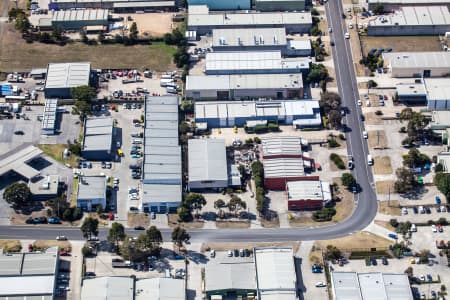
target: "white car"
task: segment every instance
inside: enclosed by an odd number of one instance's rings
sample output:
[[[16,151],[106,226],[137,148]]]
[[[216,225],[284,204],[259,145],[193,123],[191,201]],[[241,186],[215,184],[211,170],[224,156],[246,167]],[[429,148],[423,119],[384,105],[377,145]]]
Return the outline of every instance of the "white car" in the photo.
[[[347,31],[344,36],[345,36],[346,39],[349,39],[350,37],[350,35]]]
[[[116,147],[119,148],[121,147],[121,142],[119,141],[116,142]]]
[[[362,102],[359,98],[357,101],[357,105],[360,106],[362,106]]]
[[[329,33],[332,33],[332,27],[329,27],[328,30]]]
[[[326,287],[327,286],[326,283],[322,282],[316,282],[315,286],[318,287]]]
[[[67,239],[67,237],[62,235],[58,236],[56,238],[57,241],[66,241]]]
[[[431,228],[432,232],[436,233],[437,231],[437,229],[435,225],[433,225],[435,224],[431,225]]]
[[[403,215],[407,215],[408,213],[408,212],[407,208],[402,208],[402,213]]]
[[[351,22],[348,24],[348,28],[351,29],[353,28],[353,24]]]
[[[365,131],[363,131],[363,138],[366,139],[368,138],[368,133]]]

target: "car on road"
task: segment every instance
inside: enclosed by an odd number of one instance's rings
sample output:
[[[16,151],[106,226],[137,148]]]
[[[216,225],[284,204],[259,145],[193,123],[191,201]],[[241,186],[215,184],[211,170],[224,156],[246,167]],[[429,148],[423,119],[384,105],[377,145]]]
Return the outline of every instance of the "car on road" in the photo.
[[[351,171],[354,167],[354,165],[353,161],[348,161],[348,167]]]
[[[360,106],[362,105],[362,101],[359,99],[357,99],[357,105]]]
[[[365,120],[365,118],[363,114],[361,114],[360,117],[361,122],[364,122]]]
[[[328,27],[328,32],[331,33],[332,33],[332,27]]]
[[[431,228],[432,232],[436,233],[437,232],[437,228],[436,225],[432,224],[434,225],[431,225]]]
[[[136,226],[135,225],[134,230],[144,230],[146,229],[142,226]]]
[[[335,42],[332,40],[331,42],[330,40],[330,45],[333,46],[335,46]]]
[[[13,132],[15,133],[13,134],[18,135],[24,135],[25,134],[22,130],[18,130]]]
[[[350,35],[347,31],[344,36],[345,36],[346,39],[349,39],[350,37]]]
[[[365,131],[363,131],[363,138],[366,139],[368,138],[368,133]]]
[[[322,282],[316,282],[315,285],[317,287],[326,287],[327,286],[326,283]]]
[[[67,237],[63,235],[60,235],[56,237],[56,240],[59,241],[66,241],[67,239]]]

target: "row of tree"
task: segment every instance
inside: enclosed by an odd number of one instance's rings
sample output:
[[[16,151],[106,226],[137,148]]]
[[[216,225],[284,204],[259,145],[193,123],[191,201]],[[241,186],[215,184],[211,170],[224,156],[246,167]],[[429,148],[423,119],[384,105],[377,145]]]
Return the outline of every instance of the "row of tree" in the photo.
[[[319,104],[323,115],[327,117],[329,126],[332,128],[339,129],[341,126],[341,118],[342,120],[341,111],[341,106],[342,100],[340,96],[336,93],[332,92],[325,92],[321,94],[321,99],[319,100]]]
[[[251,166],[252,172],[252,176],[254,180],[256,191],[255,190],[256,208],[258,212],[258,213],[263,214],[264,211],[266,206],[266,202],[264,184],[264,167],[262,163],[258,160],[253,162]]]

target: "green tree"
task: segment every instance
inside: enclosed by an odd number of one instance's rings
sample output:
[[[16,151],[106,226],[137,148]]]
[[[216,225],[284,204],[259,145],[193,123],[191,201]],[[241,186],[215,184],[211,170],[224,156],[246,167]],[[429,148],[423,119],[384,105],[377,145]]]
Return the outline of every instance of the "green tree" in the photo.
[[[71,89],[71,94],[72,98],[78,101],[84,101],[90,103],[97,95],[96,89],[93,87],[86,85],[83,86],[75,87]]]
[[[98,236],[98,226],[99,222],[98,219],[88,217],[86,218],[85,218],[81,226],[80,230],[82,231],[83,235],[84,238],[89,239],[93,236]]]
[[[206,205],[206,201],[203,195],[202,194],[194,193],[189,193],[185,198],[183,202],[183,206],[187,208],[191,211],[194,210],[196,211],[196,215],[198,215],[203,206]]]
[[[179,226],[177,226],[173,231],[171,235],[172,239],[173,243],[178,247],[178,251],[180,249],[184,242],[186,242],[190,240],[190,236],[185,229]]]
[[[326,248],[326,250],[325,255],[327,259],[340,259],[342,256],[342,254],[340,250],[336,247],[332,245],[328,245]]]
[[[404,165],[410,168],[418,167],[422,167],[427,163],[431,163],[431,159],[426,155],[421,153],[420,152],[417,148],[413,148],[409,150],[408,155],[404,156],[403,161],[403,165]]]
[[[400,168],[396,170],[397,181],[394,184],[394,188],[397,193],[405,193],[411,191],[417,186],[417,182],[415,177],[411,169],[405,168]]]
[[[30,23],[27,17],[23,12],[22,14],[18,14],[15,20],[15,29],[20,31],[22,32],[26,32],[30,26]]]
[[[133,41],[137,41],[139,32],[137,26],[136,22],[135,23],[134,21],[130,27],[129,38]]]
[[[341,181],[344,186],[348,188],[352,188],[351,187],[356,185],[356,180],[352,174],[350,173],[343,173],[341,177]]]
[[[326,92],[321,94],[321,97],[319,101],[319,104],[324,114],[329,115],[330,111],[333,110],[339,111],[341,106],[342,100],[340,96],[336,93],[332,92]]]
[[[341,122],[342,118],[341,113],[337,110],[334,109],[330,110],[328,114],[328,118],[329,124],[332,128],[337,129],[341,127]]]
[[[187,208],[182,205],[177,208],[177,212],[179,221],[184,222],[186,222],[190,220],[191,218],[191,211]]]
[[[379,15],[384,14],[384,5],[381,3],[376,3],[376,4],[372,11],[373,11],[374,14]]]
[[[108,241],[116,246],[116,250],[118,248],[118,244],[121,240],[122,242],[126,236],[124,227],[121,223],[115,222],[113,222],[110,229],[109,230],[107,238]]]
[[[56,40],[61,40],[62,38],[62,31],[60,27],[57,26],[53,28],[52,33],[52,37]]]
[[[369,80],[367,84],[368,84],[368,88],[371,89],[369,88],[374,88],[378,86],[377,82],[376,82],[373,80]]]
[[[31,201],[32,194],[27,184],[23,183],[13,183],[5,188],[3,195],[3,197],[7,203],[11,204],[15,207],[20,208],[29,204]]]
[[[441,192],[446,196],[447,202],[450,200],[450,173],[437,173],[433,179],[434,183]]]
[[[328,80],[329,76],[328,70],[327,69],[324,65],[320,64],[316,64],[312,63],[311,66],[310,71],[306,77],[306,81],[309,83],[319,83],[320,81],[324,81]]]
[[[219,210],[219,214],[218,212],[219,218],[223,218],[223,212],[222,208],[226,207],[227,206],[224,200],[222,199],[217,199],[214,203],[214,208],[218,210]]]
[[[150,253],[154,253],[163,241],[162,235],[158,228],[156,226],[152,226],[148,229],[147,229],[145,233],[141,233],[138,237],[136,242],[137,246],[140,251]]]
[[[246,202],[244,201],[239,197],[235,195],[233,195],[229,201],[227,206],[229,210],[235,213],[236,216],[241,209],[246,209],[247,207]]]

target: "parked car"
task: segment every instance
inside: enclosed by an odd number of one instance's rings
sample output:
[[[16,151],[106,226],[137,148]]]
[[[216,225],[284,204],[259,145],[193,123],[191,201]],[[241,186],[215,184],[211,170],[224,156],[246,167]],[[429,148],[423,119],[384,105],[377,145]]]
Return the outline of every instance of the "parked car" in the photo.
[[[67,237],[63,235],[60,235],[56,237],[56,240],[59,241],[66,241],[67,239]]]
[[[431,229],[433,233],[436,233],[437,231],[436,225],[432,224],[434,225],[431,225]]]
[[[433,279],[431,275],[429,274],[426,275],[427,281],[432,281]]]
[[[419,212],[417,207],[414,206],[412,209],[413,209],[414,214],[418,214],[418,212]]]
[[[144,230],[146,229],[142,226],[136,226],[135,225],[134,230]]]
[[[48,223],[51,224],[59,224],[61,223],[59,219],[60,218],[55,217],[51,217],[48,219]]]
[[[216,256],[216,253],[214,249],[211,249],[210,252],[210,257],[213,258]]]
[[[315,286],[318,287],[326,287],[327,286],[326,283],[322,282],[316,282]]]

